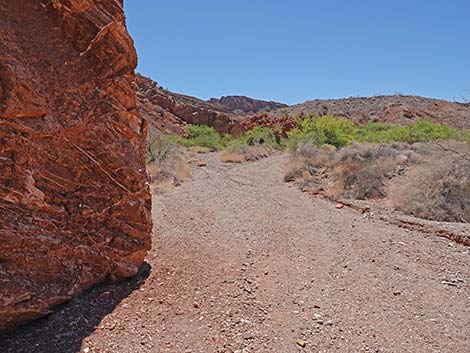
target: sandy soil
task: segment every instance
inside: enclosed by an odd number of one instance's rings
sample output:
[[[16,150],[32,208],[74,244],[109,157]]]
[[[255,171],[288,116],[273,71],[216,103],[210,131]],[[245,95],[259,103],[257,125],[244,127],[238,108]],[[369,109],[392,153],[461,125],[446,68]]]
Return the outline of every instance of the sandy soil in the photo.
[[[100,287],[73,300],[53,315],[0,338],[1,352],[183,352],[433,352],[470,353],[470,249],[441,238],[405,229],[376,220],[363,218],[359,212],[349,208],[336,209],[335,205],[309,196],[282,181],[286,156],[274,156],[259,162],[234,165],[222,164],[216,155],[211,155],[207,167],[195,169],[192,177],[181,186],[154,195],[156,223],[153,248],[138,277],[128,282]]]

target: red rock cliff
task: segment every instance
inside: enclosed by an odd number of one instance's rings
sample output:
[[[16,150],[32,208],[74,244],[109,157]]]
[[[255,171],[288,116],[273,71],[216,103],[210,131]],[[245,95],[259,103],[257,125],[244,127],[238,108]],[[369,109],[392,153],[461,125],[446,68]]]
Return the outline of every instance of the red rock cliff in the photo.
[[[151,199],[148,191],[144,160],[146,125],[137,111],[134,83],[134,70],[137,60],[133,42],[126,29],[122,0],[1,0],[0,6],[0,329],[12,327],[47,314],[52,307],[67,300],[77,293],[108,278],[117,279],[134,276],[150,246],[151,219]]]
[[[223,107],[209,103],[193,97],[163,90],[157,86],[157,83],[146,77],[141,75],[137,75],[137,89],[138,105],[143,117],[146,119],[151,127],[161,132],[182,135],[186,133],[186,124],[206,125],[211,126],[221,133],[229,133],[235,135],[242,133],[241,119]]]

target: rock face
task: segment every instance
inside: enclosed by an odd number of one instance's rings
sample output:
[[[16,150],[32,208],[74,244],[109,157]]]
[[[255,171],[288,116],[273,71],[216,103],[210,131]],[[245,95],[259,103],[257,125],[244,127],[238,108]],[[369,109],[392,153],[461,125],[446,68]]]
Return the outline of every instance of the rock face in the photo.
[[[288,107],[288,105],[281,103],[271,101],[267,101],[259,100],[243,96],[225,96],[218,99],[212,97],[209,101],[210,103],[219,105],[232,112],[237,114],[256,113],[263,111],[266,112]]]
[[[132,276],[136,273],[150,247],[151,217],[151,200],[148,188],[144,160],[146,124],[137,110],[134,82],[134,70],[137,60],[133,42],[126,29],[122,0],[1,0],[0,6],[0,329],[11,328],[49,313],[54,306],[69,299],[75,294],[109,278],[116,280]]]
[[[298,120],[293,117],[284,117],[272,115],[266,113],[262,113],[264,114],[250,116],[246,117],[242,122],[243,131],[248,131],[258,126],[266,127],[274,131],[278,131],[282,136],[287,137],[288,132],[294,129],[298,126]]]
[[[221,133],[227,133],[236,134],[240,132],[240,119],[222,106],[215,105],[190,96],[170,92],[159,87],[156,82],[142,75],[137,75],[138,93],[138,98],[139,108],[143,117],[147,120],[151,127],[161,132],[181,135],[185,135],[185,127],[187,124],[206,125],[211,126]]]

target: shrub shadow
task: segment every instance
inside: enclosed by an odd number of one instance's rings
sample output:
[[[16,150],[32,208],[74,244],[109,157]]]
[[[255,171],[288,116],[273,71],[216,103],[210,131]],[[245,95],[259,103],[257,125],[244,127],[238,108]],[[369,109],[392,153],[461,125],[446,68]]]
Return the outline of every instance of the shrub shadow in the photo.
[[[134,291],[138,290],[150,273],[151,267],[146,261],[141,267],[137,275],[130,279],[117,283],[100,285],[75,297],[67,303],[60,306],[49,316],[38,320],[11,332],[5,332],[0,335],[0,351],[10,353],[76,353],[81,351],[82,341],[93,332],[105,316],[112,312],[120,302]]]

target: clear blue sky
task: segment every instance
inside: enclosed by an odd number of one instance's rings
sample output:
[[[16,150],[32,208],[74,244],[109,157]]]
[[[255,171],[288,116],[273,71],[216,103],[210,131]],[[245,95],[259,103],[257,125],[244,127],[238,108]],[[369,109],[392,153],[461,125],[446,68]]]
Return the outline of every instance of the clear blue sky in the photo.
[[[470,97],[470,0],[257,0],[125,0],[128,26],[136,45],[139,56],[139,71],[171,90],[196,96],[205,99],[225,95],[238,94],[292,104],[315,98],[331,98],[400,93],[459,100],[465,95]]]

